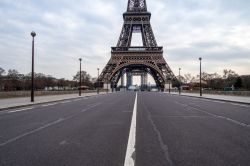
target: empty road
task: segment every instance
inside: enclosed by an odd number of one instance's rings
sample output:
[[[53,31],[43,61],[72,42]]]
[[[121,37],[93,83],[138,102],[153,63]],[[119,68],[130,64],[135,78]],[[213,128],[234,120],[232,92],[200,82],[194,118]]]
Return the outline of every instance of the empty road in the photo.
[[[130,166],[233,166],[250,166],[250,105],[237,104],[168,94],[153,92],[121,92],[106,95],[102,95],[38,105],[34,106],[2,111],[0,113],[0,166]]]

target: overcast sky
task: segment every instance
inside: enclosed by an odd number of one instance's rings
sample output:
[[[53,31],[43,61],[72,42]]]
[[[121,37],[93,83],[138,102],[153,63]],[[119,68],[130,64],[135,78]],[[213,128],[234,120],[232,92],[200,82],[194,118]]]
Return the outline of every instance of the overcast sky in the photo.
[[[79,57],[83,58],[83,68],[93,76],[97,75],[97,67],[103,69],[110,57],[110,47],[116,45],[123,23],[122,14],[126,11],[127,0],[27,0],[0,0],[0,66],[6,70],[11,69],[16,69],[22,73],[28,73],[31,69],[31,39],[30,33],[33,29],[37,34],[35,41],[35,71],[40,72],[60,78],[72,79],[72,77],[77,71],[79,66],[78,59]],[[167,62],[175,74],[179,73],[177,68],[182,67],[182,73],[190,73],[196,75],[199,70],[199,65],[198,58],[203,56],[203,68],[205,72],[212,73],[216,72],[221,74],[223,69],[231,69],[240,74],[250,74],[250,0],[147,0],[148,9],[152,14],[151,23],[158,45],[164,47],[164,56]]]

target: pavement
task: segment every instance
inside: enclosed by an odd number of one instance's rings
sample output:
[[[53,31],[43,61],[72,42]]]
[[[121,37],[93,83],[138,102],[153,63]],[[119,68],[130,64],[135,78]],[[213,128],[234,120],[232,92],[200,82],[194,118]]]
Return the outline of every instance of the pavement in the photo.
[[[0,165],[3,166],[72,166],[175,166],[248,166],[250,162],[250,105],[212,100],[153,92],[121,92],[111,94],[99,95],[31,106],[23,108],[4,110],[0,112]]]
[[[250,104],[250,97],[248,96],[235,96],[223,95],[207,94],[202,94],[202,97],[200,97],[200,94],[196,93],[183,93],[182,91],[181,95],[186,96],[196,97],[210,99],[218,100],[222,101],[237,102],[237,103]],[[171,92],[171,94],[179,95],[178,94],[180,93],[176,92]],[[169,92],[164,92],[167,93]]]
[[[41,96],[35,96],[35,100],[34,102],[30,102],[30,97],[24,97],[14,98],[0,99],[0,110],[6,109],[9,108],[14,108],[26,106],[39,104],[44,103],[52,102],[57,101],[70,99],[75,98],[87,97],[88,96],[96,95],[96,93],[82,93],[82,94],[80,97],[78,93],[76,94],[69,94],[59,95]],[[100,94],[104,94],[102,91]]]

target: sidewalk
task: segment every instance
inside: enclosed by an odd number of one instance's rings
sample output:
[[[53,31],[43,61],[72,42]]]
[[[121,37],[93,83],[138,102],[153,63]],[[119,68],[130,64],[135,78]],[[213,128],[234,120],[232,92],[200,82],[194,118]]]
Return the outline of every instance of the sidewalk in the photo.
[[[182,96],[188,96],[200,98],[217,100],[224,101],[235,102],[245,104],[250,104],[250,97],[242,96],[232,96],[220,95],[204,94],[203,94],[201,98],[200,95],[201,94],[195,93],[181,93]],[[176,92],[171,92],[171,94],[179,95],[178,94],[180,93]],[[167,93],[166,91],[165,93]]]
[[[70,94],[60,95],[42,96],[35,96],[35,101],[34,103],[30,102],[30,97],[12,98],[4,99],[0,99],[0,110],[14,108],[18,107],[29,106],[43,103],[47,103],[52,102],[64,100],[76,98],[81,98],[83,97],[96,95],[98,93],[94,92],[96,93],[82,93],[82,96],[80,96],[77,94]],[[106,94],[104,93],[99,93],[102,94]]]

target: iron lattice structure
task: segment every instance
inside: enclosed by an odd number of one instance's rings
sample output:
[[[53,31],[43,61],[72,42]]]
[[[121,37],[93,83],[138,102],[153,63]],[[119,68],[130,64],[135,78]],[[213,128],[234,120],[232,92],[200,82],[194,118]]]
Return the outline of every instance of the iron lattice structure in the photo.
[[[124,22],[119,39],[116,46],[111,48],[111,58],[103,70],[101,74],[98,79],[101,83],[111,83],[112,87],[116,87],[119,80],[126,70],[136,70],[141,69],[152,75],[158,87],[163,90],[166,82],[170,82],[175,76],[166,62],[163,57],[163,47],[158,46],[150,23],[151,15],[147,10],[146,0],[128,0],[127,13],[126,11],[123,15]],[[132,33],[137,32],[141,33],[143,46],[141,47],[131,47]]]

